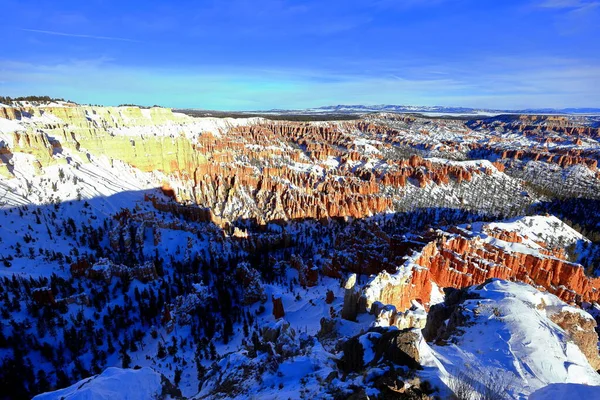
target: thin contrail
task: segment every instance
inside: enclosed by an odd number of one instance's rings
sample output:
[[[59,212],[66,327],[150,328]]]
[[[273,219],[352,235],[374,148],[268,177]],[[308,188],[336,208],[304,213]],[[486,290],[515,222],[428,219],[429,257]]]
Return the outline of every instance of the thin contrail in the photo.
[[[116,37],[99,36],[80,34],[76,34],[59,32],[43,30],[21,28],[20,30],[30,32],[61,36],[74,37],[94,39],[105,40],[113,40],[118,41],[135,42],[140,43],[140,41],[131,39]]]

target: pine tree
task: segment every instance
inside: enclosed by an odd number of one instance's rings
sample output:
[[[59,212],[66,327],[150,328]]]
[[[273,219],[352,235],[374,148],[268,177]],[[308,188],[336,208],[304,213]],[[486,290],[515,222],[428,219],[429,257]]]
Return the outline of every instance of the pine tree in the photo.
[[[130,368],[131,360],[132,362],[131,358],[127,352],[126,348],[127,347],[123,346],[120,351],[121,355],[122,364],[122,368]]]
[[[182,370],[178,368],[175,369],[174,382],[176,386],[178,386],[181,380]]]
[[[160,359],[164,359],[166,356],[167,355],[166,350],[162,342],[159,342],[158,345],[157,357]]]

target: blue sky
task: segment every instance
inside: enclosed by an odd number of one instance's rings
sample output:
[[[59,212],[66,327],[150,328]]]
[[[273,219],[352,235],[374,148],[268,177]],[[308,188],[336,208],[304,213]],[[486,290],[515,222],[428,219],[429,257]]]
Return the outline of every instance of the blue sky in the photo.
[[[0,33],[4,41],[0,53],[0,95],[45,94],[91,104],[113,104],[129,103],[228,110],[253,110],[277,108],[301,108],[340,104],[386,104],[445,105],[496,108],[551,107],[600,107],[600,0],[374,0],[294,1],[276,0],[184,1],[45,1],[1,0],[0,8],[3,15]]]

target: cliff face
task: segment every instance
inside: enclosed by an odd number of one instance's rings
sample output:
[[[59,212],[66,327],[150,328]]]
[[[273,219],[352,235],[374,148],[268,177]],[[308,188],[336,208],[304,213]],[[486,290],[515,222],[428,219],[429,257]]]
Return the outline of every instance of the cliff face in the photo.
[[[519,230],[528,224],[552,225],[558,223],[555,217],[526,217],[515,223],[482,225],[468,229],[464,227],[453,229],[449,232],[440,232],[439,236],[425,245],[392,275],[384,271],[378,274],[367,286],[364,291],[368,307],[376,301],[396,306],[400,311],[409,308],[412,300],[417,300],[427,306],[431,303],[432,282],[441,287],[460,288],[480,284],[491,278],[496,278],[527,283],[541,290],[554,294],[567,303],[598,302],[600,298],[600,278],[592,278],[585,275],[583,266],[567,261],[564,248],[553,247],[530,232],[531,237]],[[579,234],[562,223],[558,232],[564,235],[563,240],[572,241],[581,240]]]
[[[211,208],[216,215],[227,219],[254,218],[265,221],[281,219],[343,217],[362,217],[397,209],[402,197],[414,187],[421,189],[467,184],[484,174],[492,180],[508,165],[518,161],[538,161],[558,165],[561,169],[580,164],[596,171],[599,155],[592,143],[598,139],[597,129],[567,118],[537,118],[526,116],[505,120],[501,118],[465,122],[449,120],[432,121],[414,117],[370,118],[353,122],[308,123],[242,119],[208,124],[203,119],[193,118],[161,108],[67,106],[61,107],[0,107],[0,117],[16,124],[17,128],[2,133],[3,145],[0,149],[0,173],[7,177],[13,175],[11,160],[15,152],[34,156],[39,174],[44,167],[66,162],[71,155],[78,155],[85,163],[91,157],[105,156],[110,160],[119,160],[144,172],[160,172],[166,175],[177,199]],[[415,152],[435,157],[449,154],[454,159],[484,157],[492,162],[464,163],[421,158]],[[470,202],[461,197],[457,199],[463,205]]]
[[[103,155],[112,160],[120,160],[145,172],[160,171],[166,174],[179,173],[187,173],[205,161],[203,156],[195,150],[190,140],[178,131],[177,127],[192,121],[188,117],[176,115],[167,109],[155,108],[143,110],[135,107],[55,107],[17,108],[5,107],[0,109],[1,117],[20,122],[20,128],[15,132],[10,133],[12,145],[5,145],[5,151],[26,153],[35,156],[41,167],[57,164],[62,159],[54,156],[67,150],[79,155],[84,162],[91,156],[99,157]],[[169,135],[159,135],[145,128],[158,128],[168,129]]]
[[[405,194],[436,187],[465,186],[478,177],[482,180],[497,180],[501,173],[492,163],[449,163],[424,159],[416,155],[404,158],[389,157],[390,143],[369,139],[369,127],[347,122],[313,123],[285,122],[278,123],[256,119],[211,121],[184,116],[162,108],[142,109],[134,107],[77,107],[2,108],[2,117],[17,124],[17,128],[3,134],[0,171],[6,177],[14,176],[12,159],[15,153],[29,154],[38,174],[43,174],[44,168],[58,164],[83,163],[107,159],[111,168],[117,160],[150,175],[144,180],[169,185],[169,196],[180,202],[192,203],[211,211],[213,217],[232,222],[239,219],[252,219],[261,224],[271,221],[300,219],[363,218],[397,209]]]
[[[205,119],[192,118],[160,108],[144,109],[133,107],[75,107],[2,108],[2,116],[19,127],[2,135],[0,175],[14,177],[14,154],[27,154],[34,170],[41,175],[48,166],[107,160],[111,169],[116,161],[148,174],[142,178],[144,185],[169,186],[169,196],[177,201],[194,204],[211,211],[211,219],[226,221],[251,220],[263,225],[268,222],[306,219],[363,218],[379,214],[416,208],[447,207],[510,212],[521,209],[535,200],[525,193],[523,183],[504,175],[504,163],[484,160],[459,162],[402,153],[406,146],[431,152],[450,152],[475,151],[483,146],[507,144],[494,136],[487,142],[471,141],[478,137],[464,123],[437,121],[433,124],[413,117],[397,118],[394,123],[410,126],[410,132],[369,121],[312,123],[241,119],[208,123]],[[561,155],[560,166],[578,162],[573,152]],[[441,130],[453,129],[453,136],[439,140]],[[490,187],[497,192],[491,197],[481,194]],[[378,270],[376,265],[366,269]]]
[[[364,291],[364,305],[367,310],[371,310],[375,302],[379,302],[387,305],[394,305],[399,311],[408,310],[411,306],[413,300],[423,304],[429,305],[432,289],[432,282],[429,270],[416,268],[407,270],[397,274],[391,275],[385,272],[380,273],[372,280]]]
[[[84,128],[95,126],[105,129],[133,126],[146,126],[161,125],[171,122],[185,123],[190,121],[190,118],[179,114],[175,114],[169,109],[156,107],[148,109],[141,109],[137,107],[110,107],[88,106],[41,106],[37,107],[0,107],[0,118],[15,120],[36,122],[53,121],[76,127]],[[90,122],[96,123],[90,126]]]
[[[584,301],[595,302],[600,299],[600,279],[585,276],[583,267],[558,258],[541,254],[529,254],[513,251],[509,251],[481,241],[477,238],[469,239],[462,237],[448,237],[428,244],[424,249],[421,255],[415,263],[428,269],[432,280],[442,287],[464,287],[481,283],[490,278],[499,278],[507,280],[516,280],[540,287],[556,295],[564,301],[580,303]]]

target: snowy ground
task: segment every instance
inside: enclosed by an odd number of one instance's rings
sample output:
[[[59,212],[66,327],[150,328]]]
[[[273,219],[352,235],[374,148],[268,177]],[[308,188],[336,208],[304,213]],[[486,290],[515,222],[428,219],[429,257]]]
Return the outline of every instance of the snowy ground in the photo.
[[[550,314],[563,311],[578,313],[588,318],[593,317],[577,308],[568,306],[553,295],[542,293],[528,285],[496,280],[479,289],[471,289],[471,293],[478,294],[482,299],[468,300],[464,303],[465,311],[472,319],[473,325],[468,326],[462,335],[456,335],[451,343],[445,346],[431,346],[434,355],[451,375],[462,373],[477,381],[481,381],[484,377],[491,376],[494,380],[506,382],[506,389],[514,399],[525,399],[532,392],[551,383],[574,383],[598,386],[600,382],[600,375],[591,368],[587,360],[578,347],[570,341],[564,331],[549,319]],[[441,377],[449,386],[451,377]]]
[[[161,380],[161,375],[149,368],[143,368],[138,370],[114,368],[108,368],[102,374],[89,378],[83,380],[67,388],[37,396],[33,399],[40,400],[113,400],[117,399],[140,400],[146,400],[160,397],[162,389]]]

